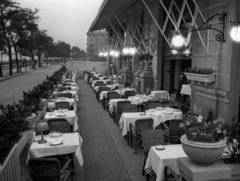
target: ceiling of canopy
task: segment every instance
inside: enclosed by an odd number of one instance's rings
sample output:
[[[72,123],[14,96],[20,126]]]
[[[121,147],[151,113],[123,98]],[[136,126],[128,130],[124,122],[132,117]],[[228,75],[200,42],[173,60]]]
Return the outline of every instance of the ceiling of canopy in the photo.
[[[116,22],[117,22],[116,18],[120,18],[139,0],[104,0],[95,19],[89,29],[89,32],[98,30],[102,29],[107,28],[110,26],[109,22],[112,24]],[[116,16],[115,18],[114,14],[115,14]],[[113,15],[113,11],[114,13]]]

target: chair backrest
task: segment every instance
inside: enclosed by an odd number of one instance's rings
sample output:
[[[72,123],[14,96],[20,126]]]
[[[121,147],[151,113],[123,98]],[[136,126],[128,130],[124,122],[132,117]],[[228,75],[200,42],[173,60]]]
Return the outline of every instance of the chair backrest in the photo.
[[[61,102],[57,102],[55,103],[56,109],[70,109],[70,105],[69,102],[65,101],[59,101]]]
[[[116,90],[119,89],[119,86],[114,86],[116,87],[112,90]]]
[[[159,101],[157,102],[152,102],[148,103],[148,105],[147,109],[152,109],[157,107],[161,107],[162,105]]]
[[[174,93],[173,92],[170,96],[170,100],[171,102],[175,102],[176,98],[177,95]]]
[[[31,177],[35,181],[60,181],[61,179],[61,169],[59,160],[56,158],[31,158],[28,163]]]
[[[180,123],[183,123],[183,120],[181,119],[173,119],[169,121],[169,132],[170,136],[177,135],[181,135],[185,134],[185,132],[184,128],[180,127]]]
[[[66,83],[69,82],[67,83],[75,82],[72,80],[67,80],[65,81]]]
[[[106,85],[102,82],[98,82],[96,83],[95,83],[94,87],[99,86],[104,86]]]
[[[108,102],[110,99],[115,99],[120,98],[120,94],[119,94],[116,92],[108,92],[107,95]]]
[[[152,130],[146,130],[142,132],[142,140],[145,153],[148,153],[151,146],[163,145],[164,143],[164,134],[163,130],[159,129],[156,129]]]
[[[209,117],[210,110],[207,108],[202,108],[201,115],[206,119],[210,118]]]
[[[71,90],[71,87],[61,87],[60,90],[62,91]]]
[[[123,114],[125,112],[138,112],[138,108],[137,105],[131,104],[126,104],[122,106],[122,110]]]
[[[70,93],[62,93],[57,96],[59,97],[64,97],[69,98],[73,98],[73,95]]]
[[[116,107],[116,112],[118,113],[122,113],[123,109],[123,106],[131,104],[131,102],[127,100],[125,101],[121,101],[117,102]]]
[[[107,81],[106,84],[108,85],[112,85],[114,83],[111,81]]]
[[[132,91],[128,90],[130,91],[125,91],[124,96],[126,98],[127,98],[131,96],[135,96],[135,91]]]
[[[145,130],[149,130],[153,129],[153,120],[152,118],[148,118],[146,119],[140,119],[136,120],[135,125],[135,126],[136,135],[142,135],[142,132]]]
[[[150,88],[151,87],[146,87],[145,92],[146,95],[149,95],[151,91]]]
[[[69,82],[67,83],[62,84],[62,86],[70,86],[72,84]]]
[[[52,131],[57,131],[63,133],[70,133],[71,131],[70,123],[65,120],[60,121],[56,119],[57,120],[51,119],[53,120],[48,120],[49,129],[50,133]]]
[[[99,87],[99,94],[103,91],[110,91],[111,90],[110,87],[109,87],[101,86],[103,87]]]

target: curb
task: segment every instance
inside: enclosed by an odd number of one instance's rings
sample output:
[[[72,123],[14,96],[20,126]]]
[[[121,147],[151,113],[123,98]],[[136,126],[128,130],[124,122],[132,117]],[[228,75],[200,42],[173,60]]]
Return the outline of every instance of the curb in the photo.
[[[16,75],[12,75],[7,77],[2,76],[4,77],[0,77],[0,82],[7,81],[5,80],[11,79],[15,77],[16,77],[29,73],[42,69],[47,67],[39,67],[35,69],[31,69],[31,71],[24,72],[15,74]]]

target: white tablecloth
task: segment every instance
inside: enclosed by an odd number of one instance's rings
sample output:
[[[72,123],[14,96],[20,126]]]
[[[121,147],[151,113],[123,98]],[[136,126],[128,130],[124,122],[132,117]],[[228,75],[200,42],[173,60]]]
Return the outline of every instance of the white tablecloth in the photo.
[[[180,94],[187,95],[189,95],[191,98],[191,88],[189,84],[183,84],[181,89]]]
[[[77,111],[77,104],[74,98],[58,98],[54,101],[57,102],[65,101],[70,103],[69,104],[69,105],[74,108],[75,111]]]
[[[147,114],[143,115],[140,115],[144,113],[142,112],[137,112],[135,113],[122,113],[119,123],[120,124],[120,128],[122,128],[122,136],[125,136],[126,135],[128,131],[130,131],[129,127],[130,123],[136,124],[135,123],[135,122],[137,119],[141,119],[152,118],[148,115]]]
[[[182,119],[183,115],[183,114],[180,110],[176,112],[172,112],[172,114],[168,114],[166,113],[166,109],[159,110],[153,109],[149,109],[151,110],[147,110],[146,113],[148,115],[154,120],[154,124],[153,126],[154,128],[158,126],[159,124],[168,120],[175,119]]]
[[[153,96],[154,96],[154,100],[164,99],[168,99],[169,100],[170,99],[169,94],[167,91],[161,90],[157,90],[159,91],[151,91],[150,95]]]
[[[58,114],[59,116],[58,111],[54,111],[53,113],[51,112],[47,112],[45,115],[44,119],[46,120],[53,119],[64,118],[71,124],[69,125],[74,125],[74,131],[78,130],[79,126],[78,128],[78,119],[77,115],[75,111],[67,111],[62,113],[62,114],[66,114],[64,115],[66,116],[58,117]]]
[[[61,93],[71,93],[77,102],[79,101],[79,100],[78,96],[77,91],[69,90],[71,91],[64,91]]]
[[[103,80],[93,80],[91,86],[94,87],[97,82],[103,82]]]
[[[149,169],[150,168],[155,172],[156,176],[157,176],[156,181],[162,181],[164,178],[164,168],[167,166],[171,168],[174,168],[175,173],[179,173],[179,170],[177,166],[177,158],[182,157],[187,157],[187,156],[183,150],[181,144],[176,144],[178,145],[164,145],[165,149],[166,150],[156,150],[156,148],[155,147],[151,147],[149,152],[145,166],[145,169]]]
[[[117,104],[117,102],[124,101],[128,100],[126,99],[111,99],[108,104],[109,104],[109,112],[113,113],[114,110]]]
[[[128,97],[128,100],[132,102],[130,103],[133,104],[138,105],[143,103],[144,102],[149,102],[147,101],[152,100],[155,98],[152,96],[132,96]]]
[[[60,137],[56,139],[64,139],[64,140],[63,144],[54,146],[50,146],[49,144],[38,144],[37,142],[33,142],[28,152],[27,158],[26,162],[28,163],[28,160],[31,158],[38,158],[47,156],[60,155],[64,154],[75,153],[75,157],[76,156],[78,161],[81,166],[83,165],[83,158],[81,149],[83,141],[79,133],[64,133],[62,136],[62,138]],[[57,138],[52,138],[48,136],[45,136],[44,139],[46,139],[48,142]],[[40,137],[40,135],[39,135],[35,137]]]
[[[114,90],[115,91],[119,94],[123,96],[124,96],[126,91],[133,91],[133,89],[129,88],[124,88],[120,89]]]

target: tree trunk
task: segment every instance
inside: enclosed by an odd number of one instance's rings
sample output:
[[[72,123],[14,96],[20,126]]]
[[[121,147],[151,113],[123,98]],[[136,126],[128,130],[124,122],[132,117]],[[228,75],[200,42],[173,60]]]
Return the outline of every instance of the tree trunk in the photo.
[[[38,66],[41,67],[41,57],[38,53]]]
[[[13,45],[15,52],[16,61],[16,65],[17,73],[21,72],[19,70],[19,64],[17,52],[17,49],[15,45]]]
[[[10,75],[14,74],[12,72],[12,60],[11,47],[10,42],[7,36],[7,33],[5,27],[4,19],[2,17],[1,24],[2,30],[4,37],[4,38],[6,41],[8,49],[9,61],[9,75]]]
[[[34,55],[35,54],[31,53],[32,63],[32,69],[36,69],[34,59]]]
[[[3,77],[2,68],[1,61],[0,64],[0,77]]]

